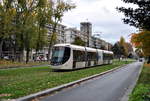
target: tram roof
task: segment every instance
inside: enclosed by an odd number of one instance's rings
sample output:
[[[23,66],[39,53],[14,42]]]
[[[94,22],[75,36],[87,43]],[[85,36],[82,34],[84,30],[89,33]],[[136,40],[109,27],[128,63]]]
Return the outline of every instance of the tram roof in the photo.
[[[83,50],[81,49],[85,50],[86,47],[86,50],[92,51],[96,51],[96,49],[88,47],[81,46],[70,44],[57,44],[53,46],[62,46],[63,47],[68,46],[74,49],[81,50],[79,49]]]
[[[103,50],[103,52],[109,54],[113,54],[113,52],[111,51]]]
[[[95,52],[97,50],[94,48],[93,48],[81,46],[70,44],[57,44],[53,46],[59,46],[66,47],[67,46],[77,50],[85,50],[85,47],[87,51]],[[97,49],[98,51],[103,51],[104,53],[113,54],[113,52],[105,50]]]

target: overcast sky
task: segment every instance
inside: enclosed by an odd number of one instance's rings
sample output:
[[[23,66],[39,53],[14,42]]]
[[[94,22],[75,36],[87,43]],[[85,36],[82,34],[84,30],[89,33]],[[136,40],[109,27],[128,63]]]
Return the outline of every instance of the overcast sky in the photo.
[[[101,34],[101,38],[111,43],[114,43],[119,40],[122,35],[126,40],[127,41],[129,41],[129,35],[137,31],[135,28],[123,23],[124,22],[120,19],[124,18],[124,16],[122,13],[118,13],[118,11],[116,11],[116,7],[119,6],[134,6],[127,4],[129,5],[124,4],[121,0],[72,0],[76,5],[77,7],[74,9],[68,12],[64,15],[62,23],[67,26],[70,27],[75,27],[79,29],[80,27],[80,22],[84,22],[88,20],[88,21],[92,23],[93,30],[93,34],[95,34],[95,32],[102,32]]]

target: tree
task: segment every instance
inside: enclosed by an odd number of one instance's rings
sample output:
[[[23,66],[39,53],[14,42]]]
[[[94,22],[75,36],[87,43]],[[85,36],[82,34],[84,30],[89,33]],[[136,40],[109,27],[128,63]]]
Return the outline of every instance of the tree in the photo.
[[[16,7],[17,5],[16,9],[17,7],[17,15],[20,15],[16,17],[19,19],[19,23],[18,23],[20,27],[19,26],[20,30],[19,28],[20,31],[17,36],[18,38],[17,37],[18,41],[18,46],[20,47],[20,51],[23,53],[24,50],[26,50],[26,64],[29,60],[29,54],[33,47],[34,47],[36,39],[36,35],[37,31],[36,28],[37,28],[36,24],[36,20],[35,11],[36,10],[38,6],[37,3],[38,5],[37,1],[33,0],[27,1],[29,0],[17,0]]]
[[[126,17],[123,19],[124,23],[128,24],[132,26],[134,26],[140,29],[143,29],[150,30],[150,0],[122,0],[123,2],[128,3],[134,4],[137,5],[137,8],[131,8],[133,7],[126,8],[124,7],[116,8],[120,11],[118,12],[123,12]]]
[[[146,57],[148,57],[148,63],[150,63],[150,31],[146,31],[145,30],[141,31],[142,32],[132,34],[131,39],[132,44],[137,48],[142,49],[143,52]]]
[[[123,54],[124,56],[124,51],[125,51],[123,46],[119,44],[121,43],[120,42],[116,42],[112,48],[112,50],[114,53],[115,57],[120,59]]]
[[[150,61],[150,54],[149,56],[150,50],[150,40],[149,42],[150,36],[149,32],[150,30],[150,0],[122,0],[126,3],[129,3],[137,5],[137,8],[130,8],[132,7],[127,8],[123,7],[117,8],[120,12],[123,12],[126,17],[123,19],[125,23],[138,28],[142,31],[141,32],[132,34],[131,41],[133,44],[135,46],[140,49],[142,49],[143,52],[145,56],[149,57],[149,63]]]
[[[124,37],[121,37],[119,43],[119,44],[122,49],[121,48],[122,54],[123,55],[127,57],[128,54],[127,51],[126,43]]]
[[[36,30],[35,17],[35,10],[37,6],[37,1],[33,0],[1,0],[1,9],[0,13],[1,17],[1,25],[3,30],[1,31],[5,31],[0,35],[8,36],[10,40],[13,40],[13,46],[14,46],[12,50],[14,49],[14,53],[15,55],[16,45],[19,49],[19,50],[23,52],[25,48],[26,52],[27,50],[26,55],[26,62],[28,62],[29,55],[29,51],[30,51],[35,41],[34,42]],[[9,33],[5,32],[8,31],[9,31]],[[4,14],[4,18],[3,16]],[[13,12],[10,12],[11,11]],[[11,13],[8,13],[9,12]],[[14,16],[11,16],[12,15]]]
[[[125,44],[125,48],[127,53],[127,56],[131,55],[133,52],[133,48],[131,44],[131,43],[126,42]]]
[[[86,42],[85,42],[79,37],[75,37],[75,39],[73,43],[72,44],[83,46],[85,46]]]
[[[23,54],[24,50],[26,50],[26,62],[30,61],[29,60],[29,55],[30,51],[34,48],[37,51],[41,49],[46,45],[47,41],[49,41],[49,55],[50,53],[51,47],[55,42],[57,34],[56,29],[58,24],[61,20],[63,16],[64,12],[70,10],[75,7],[74,5],[63,1],[63,0],[16,0],[0,0],[0,47],[0,56],[2,56],[2,51],[3,41],[7,39],[12,40],[11,43],[13,43],[13,47],[14,53],[14,55],[17,48],[20,52],[21,51],[20,56],[21,57],[23,57],[21,54]],[[46,40],[47,36],[47,31],[46,27],[47,25],[51,25],[52,27],[52,33],[48,40]]]
[[[120,37],[120,39],[119,44],[123,46],[124,46],[125,42],[126,44],[124,37]]]
[[[46,25],[48,25],[50,21],[49,22],[51,14],[50,3],[48,0],[40,0],[37,5],[38,5],[36,11],[36,17],[37,21],[36,19],[37,25],[37,35],[35,47],[36,53],[37,55],[37,52],[43,48],[43,47],[47,45],[48,42],[47,41],[48,39],[47,38],[48,28],[47,30]]]
[[[49,45],[48,54],[48,62],[50,58],[51,49],[53,44],[55,43],[57,34],[56,29],[58,25],[59,22],[61,22],[63,16],[65,12],[66,12],[76,7],[75,6],[75,5],[71,3],[68,3],[62,0],[57,0],[55,1],[51,0],[52,17],[52,19],[51,17],[52,21],[50,25],[52,26],[52,32],[50,36],[48,42],[49,40],[49,44],[48,47]]]
[[[13,40],[10,42],[13,43],[13,47],[14,46],[12,50],[14,50],[14,54],[15,56],[16,47],[19,48],[19,52],[20,50],[23,55],[23,51],[26,50],[26,62],[28,62],[29,58],[29,53],[32,48],[36,48],[36,50],[38,50],[42,48],[45,44],[47,40],[44,40],[48,37],[46,37],[47,33],[47,30],[45,25],[48,23],[50,23],[48,19],[49,19],[51,9],[49,5],[48,0],[1,0],[0,3],[0,45],[0,57],[2,53],[3,40],[5,40],[9,38],[9,40]]]
[[[0,5],[0,58],[2,58],[2,48],[3,44],[6,39],[11,39],[11,36],[14,35],[15,31],[14,30],[14,22],[13,24],[14,17],[16,13],[16,11],[13,6],[12,3],[13,5],[13,1],[9,0],[1,0]]]
[[[120,46],[124,48],[123,51],[123,55],[127,57],[129,56],[129,53],[130,55],[133,51],[133,48],[131,44],[125,41],[124,37],[121,37],[119,42]]]
[[[135,51],[135,52],[138,56],[139,57],[141,58],[144,57],[144,54],[141,49],[137,48]]]

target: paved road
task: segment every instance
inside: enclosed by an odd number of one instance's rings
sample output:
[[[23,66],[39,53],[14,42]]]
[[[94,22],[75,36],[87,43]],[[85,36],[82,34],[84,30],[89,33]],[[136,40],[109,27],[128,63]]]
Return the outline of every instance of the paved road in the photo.
[[[56,94],[49,96],[46,97],[41,99],[43,101],[120,101],[121,97],[122,98],[126,91],[128,87],[132,85],[136,80],[139,74],[139,73],[142,63],[138,62],[127,65],[123,68],[117,70],[111,73],[107,74],[104,75],[95,79],[88,81],[87,82],[75,87],[68,89],[62,91]]]

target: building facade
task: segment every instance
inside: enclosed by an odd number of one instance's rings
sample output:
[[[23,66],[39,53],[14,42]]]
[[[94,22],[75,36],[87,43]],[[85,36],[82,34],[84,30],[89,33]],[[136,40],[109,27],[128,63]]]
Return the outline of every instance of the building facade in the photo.
[[[79,37],[81,32],[75,28],[69,28],[65,30],[65,32],[66,42],[64,43],[73,43],[74,42],[76,37]]]
[[[92,44],[91,40],[93,39],[91,39],[92,33],[92,24],[89,22],[81,22],[80,25],[80,30],[83,36],[84,36],[84,40],[82,40],[86,42],[86,46],[90,47]]]
[[[65,33],[66,26],[62,25],[63,24],[58,24],[55,30],[56,30],[56,37],[57,35],[56,43],[65,43],[66,40]],[[53,30],[53,25],[48,25],[46,26],[48,30],[48,35],[50,38],[52,34],[54,29]]]
[[[56,30],[56,34],[57,38],[56,39],[56,43],[54,44],[65,43],[70,43],[70,44],[74,42],[76,37],[79,37],[87,44],[84,46],[91,47],[99,49],[110,50],[112,45],[109,43],[99,38],[97,38],[93,36],[92,35],[92,24],[89,22],[81,22],[80,25],[80,30],[79,30],[75,28],[65,28],[67,27],[61,24],[58,24],[55,30]],[[48,47],[44,47],[43,49],[38,52],[38,53],[37,55],[34,49],[30,52],[30,61],[39,60],[39,57],[43,57],[42,60],[47,60],[48,52]],[[11,44],[7,44],[10,45],[10,46],[8,46],[8,50],[6,46],[5,49],[3,53],[5,53],[3,57],[4,57],[8,58],[6,57],[8,56],[13,58],[14,57],[9,54],[13,54],[13,50],[9,47],[11,46]],[[20,53],[20,51],[19,51],[15,54],[18,54],[19,60],[21,60],[25,61],[26,59],[26,51],[23,51],[23,53]],[[48,38],[50,38],[52,34],[53,30],[54,30],[52,25],[48,25],[46,26],[48,30]],[[23,54],[21,55],[19,54]]]

